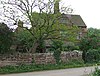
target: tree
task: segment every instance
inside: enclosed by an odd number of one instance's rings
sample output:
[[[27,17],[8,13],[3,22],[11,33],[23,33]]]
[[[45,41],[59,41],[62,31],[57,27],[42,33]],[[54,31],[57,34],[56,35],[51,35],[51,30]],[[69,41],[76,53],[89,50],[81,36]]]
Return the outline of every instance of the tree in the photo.
[[[15,42],[15,45],[17,45],[17,48],[16,51],[19,51],[19,52],[24,52],[24,53],[27,52],[28,53],[30,52],[29,49],[32,45],[34,41],[34,40],[32,36],[26,29],[22,29],[14,32],[14,34],[16,38],[15,40],[16,42]],[[18,50],[19,47],[21,49],[21,51],[20,50]],[[17,28],[18,29],[18,28]],[[20,47],[19,46],[20,46]],[[20,47],[21,47],[21,48]]]
[[[59,63],[61,59],[60,60],[61,51],[63,51],[64,50],[63,43],[61,40],[53,40],[51,46],[52,47],[48,50],[53,52],[53,55],[56,61],[56,65],[57,64]]]
[[[32,1],[28,0],[12,0],[8,1],[8,0],[6,1],[2,1],[2,3],[4,6],[3,5],[4,10],[4,14],[3,14],[7,19],[8,17],[7,21],[8,20],[15,23],[15,26],[17,23],[18,27],[24,28],[31,34],[33,39],[34,39],[33,44],[32,44],[30,49],[28,50],[34,53],[35,52],[37,47],[41,46],[40,43],[41,45],[41,41],[43,41],[47,39],[61,39],[61,35],[60,32],[63,28],[64,30],[64,31],[68,29],[65,25],[61,25],[59,22],[59,18],[61,17],[61,13],[58,12],[58,13],[53,14],[52,10],[53,10],[54,5],[56,2],[60,2],[56,0],[50,0],[46,1],[42,0],[30,0]],[[29,30],[27,27],[23,27],[26,25],[26,26],[29,25],[31,26]],[[36,9],[38,10],[38,13],[33,11]],[[67,37],[66,40],[68,37],[67,35]],[[73,33],[75,33],[74,31]],[[18,14],[19,13],[21,14]]]
[[[11,29],[8,28],[6,24],[2,23],[0,23],[0,53],[5,53],[9,52],[11,44],[12,44],[13,33]]]
[[[86,58],[86,54],[88,50],[93,49],[98,49],[100,46],[100,29],[89,28],[85,37],[81,39],[80,44],[80,48],[83,52],[83,59],[85,62]]]

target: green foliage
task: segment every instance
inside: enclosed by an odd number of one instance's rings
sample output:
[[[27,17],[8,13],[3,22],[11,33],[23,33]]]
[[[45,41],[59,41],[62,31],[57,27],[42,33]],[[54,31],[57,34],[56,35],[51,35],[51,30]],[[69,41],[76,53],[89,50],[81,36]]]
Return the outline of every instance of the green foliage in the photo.
[[[56,50],[59,49],[63,51],[63,42],[59,40],[52,40],[52,45],[51,43],[52,49],[52,50]]]
[[[81,65],[79,64],[84,65],[84,61],[81,59],[72,59],[68,61],[67,64],[74,65]]]
[[[89,49],[98,49],[100,46],[100,29],[97,29],[89,28],[85,37],[81,39],[80,44],[80,50],[84,51],[83,52],[83,56],[82,54],[83,58],[84,62],[86,59],[86,54]]]
[[[39,44],[36,50],[36,53],[45,53],[46,51],[46,45],[44,41],[45,40],[39,40]]]
[[[79,29],[75,26],[71,27],[68,27],[64,25],[59,23],[59,19],[61,16],[61,14],[60,13],[56,14],[52,14],[47,12],[43,12],[43,11],[42,9],[40,13],[35,12],[25,11],[27,13],[25,14],[26,16],[29,20],[31,27],[32,28],[28,29],[26,28],[26,30],[23,31],[23,30],[24,28],[25,29],[25,27],[23,27],[23,22],[19,21],[18,24],[18,28],[22,27],[20,28],[23,28],[21,29],[22,31],[20,31],[17,33],[17,36],[18,40],[17,38],[18,43],[22,44],[20,45],[25,45],[25,49],[26,48],[29,50],[33,51],[37,52],[35,51],[39,52],[39,49],[45,48],[44,41],[44,40],[49,39],[56,39],[70,41],[75,41],[76,39],[77,29]],[[37,43],[38,43],[38,46],[34,45]]]
[[[80,43],[80,49],[84,51],[85,50],[94,49],[98,49],[100,45],[100,30],[99,29],[95,29],[91,28],[89,29],[88,30],[87,35],[83,38],[82,39]]]
[[[42,40],[44,42],[44,40],[49,39],[55,39],[69,41],[75,41],[76,39],[78,29],[79,28],[75,26],[69,27],[68,27],[62,24],[59,24],[58,16],[59,17],[62,15],[60,14],[50,14],[42,12],[42,13],[33,12],[32,15],[32,19],[31,24],[32,22],[32,27],[29,29],[27,29],[30,33],[32,36],[31,36],[34,41],[32,42],[34,42],[32,46],[36,46],[34,45],[36,42],[40,45],[36,48],[43,46],[41,44]],[[42,44],[44,45],[44,43]]]
[[[13,41],[12,42],[13,34],[12,30],[8,28],[6,24],[2,23],[0,23],[0,53],[5,53],[10,52],[10,47]]]
[[[93,63],[100,62],[100,51],[95,49],[91,49],[87,51],[86,56],[86,62],[91,63]]]
[[[31,48],[34,41],[33,37],[32,36],[29,31],[28,31],[25,29],[21,29],[21,30],[16,33],[15,32],[16,39],[16,43],[14,44],[18,44],[20,46],[24,46],[24,53],[27,49],[29,52],[30,46]]]
[[[0,67],[0,74],[4,74],[13,73],[17,73],[28,72],[39,71],[48,70],[61,69],[71,68],[82,67],[84,65],[82,61],[83,60],[71,60],[73,61],[69,61],[68,63],[62,63],[55,65],[57,64],[52,64],[42,65],[44,64],[38,65],[35,64],[27,65],[22,64],[24,65],[14,66],[10,66]]]
[[[56,58],[56,63],[59,63],[60,61],[61,50],[62,51],[70,51],[77,50],[79,48],[73,44],[75,43],[72,43],[66,46],[63,41],[59,40],[53,40],[51,46],[50,50],[54,52],[54,55],[53,53],[55,60]]]
[[[57,15],[45,13],[44,12],[40,13],[34,12],[32,13],[31,14],[31,18],[29,18],[31,23],[31,28],[29,29],[26,28],[27,30],[30,34],[29,35],[31,35],[32,38],[31,39],[33,44],[32,45],[30,49],[31,51],[35,51],[36,53],[36,48],[39,53],[39,50],[37,49],[43,49],[41,48],[45,46],[41,46],[44,45],[44,40],[49,38],[50,39],[54,37],[58,37],[58,32],[57,34],[58,31],[56,28],[58,26],[57,23],[58,25],[57,21],[57,17],[56,19]],[[29,40],[30,39],[27,40],[24,38],[21,39],[25,41],[22,41],[22,42],[26,43],[24,42]],[[25,27],[23,27],[19,24],[18,26],[23,28]],[[26,37],[26,39],[28,35],[27,34],[25,35]],[[38,46],[34,44],[36,44],[37,42]],[[56,33],[56,36],[53,35],[55,35]],[[55,28],[55,26],[56,24],[56,26]]]
[[[57,49],[58,50],[55,50],[53,54],[55,59],[56,59],[56,62],[57,64],[60,63],[61,58],[60,60],[61,50]]]
[[[25,27],[22,25],[26,24],[24,25],[29,25],[32,27],[29,29],[27,28],[26,27],[27,32],[28,30],[31,35],[33,44],[31,44],[31,47],[30,49],[32,53],[36,52],[37,47],[41,45],[41,41],[43,41],[47,39],[58,39],[67,40],[65,41],[71,40],[75,41],[76,37],[76,35],[77,31],[73,29],[77,29],[77,27],[75,26],[69,27],[71,28],[67,27],[67,23],[66,25],[62,25],[59,20],[62,16],[61,13],[59,13],[53,14],[52,8],[53,6],[56,2],[60,2],[60,0],[54,0],[52,1],[48,0],[46,3],[44,0],[32,1],[31,4],[29,0],[18,0],[12,4],[12,1],[5,1],[1,2],[5,4],[2,5],[5,5],[4,8],[5,11],[4,12],[8,20],[14,19],[13,21],[17,24],[16,22],[18,22],[18,28],[19,27],[21,27],[23,30]],[[27,42],[24,41],[28,40],[27,41],[31,39],[22,38],[24,39],[21,39],[21,43],[25,42],[28,47],[30,46],[30,45],[28,46]],[[12,14],[17,12],[14,11],[20,12],[18,11],[22,12],[22,15],[16,14]],[[60,32],[62,31],[66,33],[67,34],[62,34],[65,36],[62,36]],[[37,13],[38,12],[33,12],[36,7],[39,12]],[[7,3],[8,4],[13,7],[6,7]],[[16,6],[14,10],[13,5],[15,5]],[[23,5],[21,5],[19,7],[19,3]],[[16,8],[21,8],[16,10],[15,10]],[[19,20],[19,23],[18,21],[15,21],[16,20]],[[5,13],[9,13],[9,15],[7,14]],[[28,9],[25,9],[26,7]],[[9,8],[10,10],[10,11],[8,10]],[[12,18],[13,16],[15,18]],[[25,8],[23,8],[24,6]],[[10,17],[11,15],[12,17]],[[16,18],[17,16],[17,19]]]
[[[100,29],[90,28],[88,30],[88,36],[89,36],[96,34],[94,35],[100,37]]]
[[[100,76],[100,70],[96,65],[95,70],[92,74],[88,75],[90,76]]]
[[[32,47],[35,40],[33,36],[32,34],[31,36],[31,34],[28,30],[20,28],[19,29],[18,27],[19,31],[15,32],[17,42],[15,43],[19,45],[19,46],[23,46],[23,51],[20,52],[25,52],[30,51],[31,46]],[[38,42],[39,44],[36,49],[36,52],[39,53],[43,53],[45,50],[45,45],[44,41],[40,39]]]
[[[53,40],[51,47],[52,47],[51,50],[51,51],[55,52],[53,53],[55,60],[56,58],[56,61],[57,65],[60,61],[61,50],[62,52],[63,50],[63,42],[58,40]]]
[[[79,50],[79,46],[74,44],[75,43],[70,42],[65,44],[64,45],[65,51],[68,51]]]
[[[77,40],[77,33],[79,30],[80,29],[76,26],[70,26],[70,27],[63,24],[61,24],[60,26],[59,24],[60,31],[61,39],[67,41],[76,42]]]

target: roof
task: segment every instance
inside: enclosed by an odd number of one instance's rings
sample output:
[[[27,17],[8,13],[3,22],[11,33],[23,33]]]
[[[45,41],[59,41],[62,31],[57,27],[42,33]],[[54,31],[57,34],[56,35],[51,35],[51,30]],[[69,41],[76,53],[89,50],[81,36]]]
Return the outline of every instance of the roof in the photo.
[[[69,21],[74,25],[81,27],[87,27],[80,15],[76,15],[68,14],[62,14],[62,16],[63,20],[67,22],[68,21]]]

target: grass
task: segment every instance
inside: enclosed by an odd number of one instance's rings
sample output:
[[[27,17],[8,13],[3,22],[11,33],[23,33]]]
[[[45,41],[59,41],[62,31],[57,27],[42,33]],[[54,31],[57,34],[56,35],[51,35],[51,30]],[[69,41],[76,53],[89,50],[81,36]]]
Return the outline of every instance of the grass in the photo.
[[[84,64],[82,60],[78,60],[74,59],[75,60],[72,60],[66,63],[53,64],[43,65],[35,65],[37,64],[25,65],[24,64],[17,66],[9,66],[1,67],[0,70],[0,74],[6,74],[17,73],[30,72],[38,71],[49,70],[54,70],[61,69],[74,68],[81,67],[92,66],[95,64]]]
[[[0,74],[6,74],[13,73],[17,73],[30,72],[37,71],[50,70],[62,69],[71,68],[75,67],[73,68],[77,67],[81,67],[81,65],[73,65],[59,64],[55,65],[57,64],[52,65],[54,64],[49,64],[47,65],[27,65],[13,66],[7,66],[0,68]]]

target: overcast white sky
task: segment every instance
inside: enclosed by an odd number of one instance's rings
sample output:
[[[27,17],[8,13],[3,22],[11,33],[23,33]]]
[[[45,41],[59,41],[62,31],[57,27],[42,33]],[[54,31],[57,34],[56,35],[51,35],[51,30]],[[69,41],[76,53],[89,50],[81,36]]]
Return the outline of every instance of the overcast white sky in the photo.
[[[70,6],[74,9],[74,13],[77,14],[81,15],[82,18],[88,27],[91,27],[100,29],[100,0],[62,0],[62,2],[60,2],[64,4],[64,6],[72,5]]]

